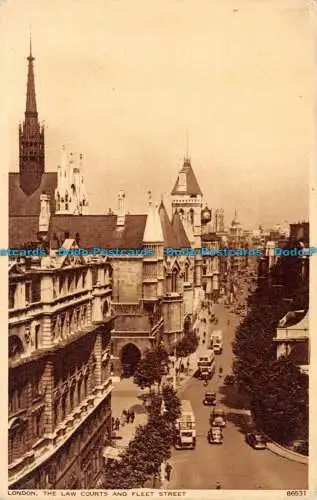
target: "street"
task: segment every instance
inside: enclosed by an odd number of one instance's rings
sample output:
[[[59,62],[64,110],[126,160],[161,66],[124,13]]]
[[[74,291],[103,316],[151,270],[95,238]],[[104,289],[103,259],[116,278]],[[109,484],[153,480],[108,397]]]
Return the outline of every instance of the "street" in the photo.
[[[196,450],[172,450],[172,456],[171,463],[173,468],[170,481],[167,487],[171,489],[214,489],[218,481],[223,489],[308,489],[308,466],[281,457],[268,450],[255,450],[245,443],[244,436],[249,418],[247,410],[237,394],[235,386],[223,386],[222,381],[225,375],[231,373],[232,355],[231,343],[234,338],[234,331],[240,319],[221,304],[217,304],[213,309],[219,321],[218,326],[210,325],[209,333],[214,329],[221,329],[223,333],[223,354],[216,356],[216,372],[208,386],[204,387],[202,381],[192,378],[180,395],[181,399],[190,399],[196,418],[197,439]],[[212,407],[205,407],[202,402],[205,391],[217,391],[217,405],[226,410],[227,416],[227,425],[224,431],[224,441],[222,445],[210,445],[207,440],[207,434],[209,427],[209,417]],[[220,365],[223,369],[223,376],[220,380],[218,372]],[[205,346],[201,344],[199,348],[199,352],[206,350]],[[226,324],[230,318],[230,325]]]

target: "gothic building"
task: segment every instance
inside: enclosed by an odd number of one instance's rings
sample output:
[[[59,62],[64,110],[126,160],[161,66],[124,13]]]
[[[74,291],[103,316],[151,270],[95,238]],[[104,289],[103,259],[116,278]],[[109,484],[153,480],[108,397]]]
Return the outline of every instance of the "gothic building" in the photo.
[[[69,157],[67,157],[65,146],[63,146],[62,151],[61,163],[57,168],[57,176],[58,184],[55,192],[56,214],[64,214],[87,215],[89,205],[82,172],[83,155],[80,153],[79,160],[75,163],[73,153],[70,153]]]
[[[184,158],[184,162],[180,171],[173,189],[171,193],[172,197],[172,214],[178,213],[180,217],[191,247],[197,249],[201,247],[201,223],[202,201],[202,193],[194,172],[189,158]],[[194,272],[194,285],[195,289],[194,298],[194,309],[199,308],[199,304],[203,296],[201,284],[201,276],[202,258],[198,253],[195,257]]]

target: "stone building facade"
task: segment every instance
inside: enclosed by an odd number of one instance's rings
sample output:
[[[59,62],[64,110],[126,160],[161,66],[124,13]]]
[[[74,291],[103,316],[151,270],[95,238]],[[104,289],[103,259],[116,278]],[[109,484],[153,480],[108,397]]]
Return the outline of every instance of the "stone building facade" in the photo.
[[[11,262],[9,273],[9,487],[14,489],[37,488],[72,489],[93,487],[103,467],[103,448],[110,442],[111,432],[111,332],[113,321],[111,314],[111,275],[109,262],[88,262],[81,258],[58,257],[29,258],[22,262]]]

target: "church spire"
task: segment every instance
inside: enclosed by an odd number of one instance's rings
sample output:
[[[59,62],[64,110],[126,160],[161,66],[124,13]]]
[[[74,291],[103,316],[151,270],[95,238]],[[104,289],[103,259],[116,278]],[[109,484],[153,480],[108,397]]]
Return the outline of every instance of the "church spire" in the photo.
[[[20,186],[25,193],[29,196],[40,186],[42,177],[45,170],[45,160],[44,127],[41,127],[38,118],[35,89],[34,69],[33,64],[34,58],[32,52],[32,41],[30,36],[30,43],[28,61],[27,84],[26,99],[25,118],[23,124],[19,126],[19,156],[20,178]]]
[[[29,55],[27,59],[28,61],[28,69],[27,84],[26,107],[25,117],[37,117],[36,95],[35,92],[34,73],[34,69],[33,64],[34,58],[32,54],[32,40],[30,35],[30,44]]]

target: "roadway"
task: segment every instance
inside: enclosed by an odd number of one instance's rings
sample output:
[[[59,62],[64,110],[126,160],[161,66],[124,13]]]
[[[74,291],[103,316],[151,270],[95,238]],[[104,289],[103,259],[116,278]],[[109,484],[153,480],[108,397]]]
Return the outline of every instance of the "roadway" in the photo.
[[[195,450],[173,450],[170,462],[173,467],[168,489],[214,489],[219,481],[223,489],[247,490],[262,489],[308,489],[308,466],[290,460],[274,454],[268,450],[255,450],[245,443],[244,436],[250,422],[250,417],[245,402],[237,393],[235,386],[224,386],[217,370],[208,387],[204,387],[202,381],[192,378],[181,394],[181,398],[191,400],[196,419],[197,441]],[[234,338],[234,330],[240,320],[238,316],[233,315],[222,304],[214,305],[214,310],[219,321],[217,326],[210,325],[210,331],[214,329],[222,329],[224,346],[223,353],[216,357],[217,367],[222,366],[224,375],[231,373],[232,355],[231,343]],[[205,407],[202,403],[203,397],[206,390],[217,391],[217,405],[225,409],[227,416],[227,425],[224,431],[224,441],[222,445],[210,445],[207,440],[207,434],[209,427],[209,415],[212,407]],[[201,344],[198,351],[203,353],[205,346]],[[230,318],[230,325],[226,324]]]

